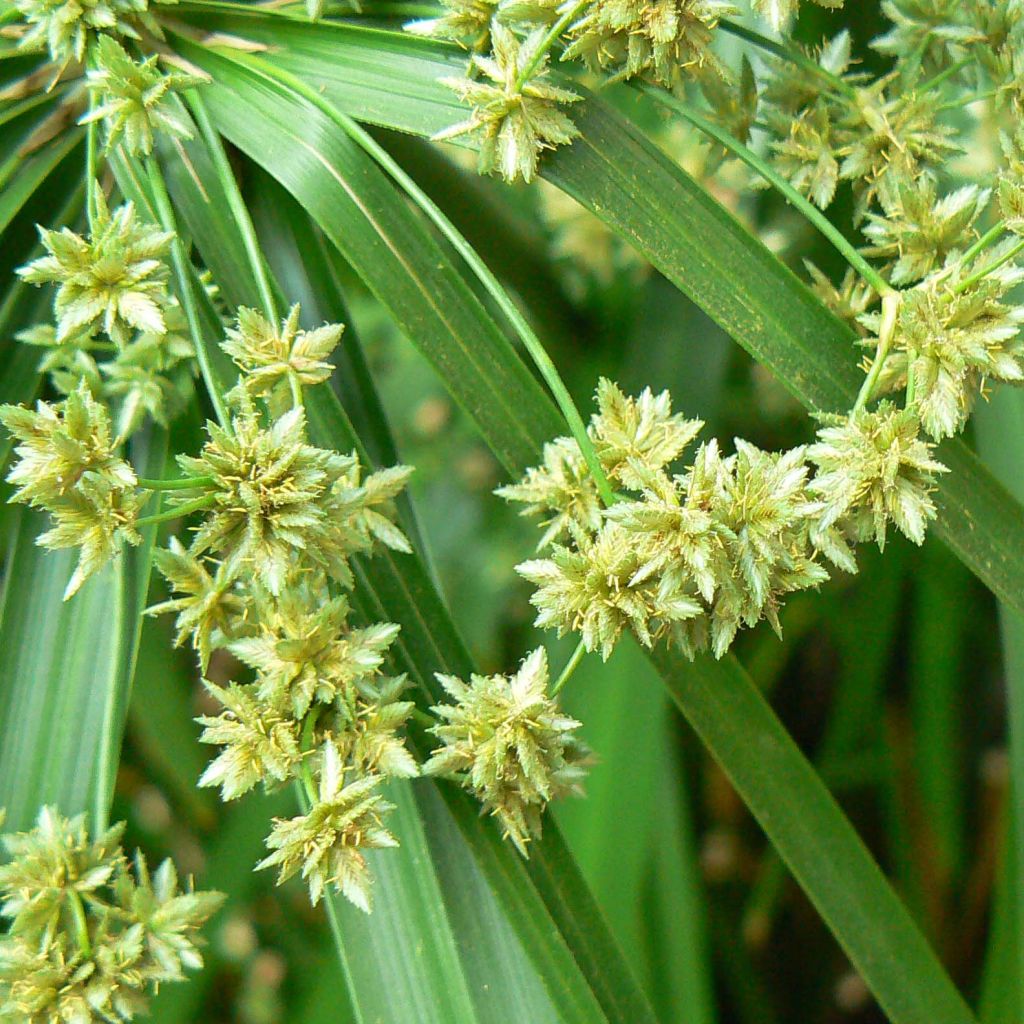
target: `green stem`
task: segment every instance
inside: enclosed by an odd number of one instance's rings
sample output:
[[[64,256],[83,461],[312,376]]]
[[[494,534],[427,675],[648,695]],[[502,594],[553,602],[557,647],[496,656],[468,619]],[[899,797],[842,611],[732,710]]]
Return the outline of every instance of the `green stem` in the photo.
[[[245,63],[264,76],[277,79],[318,108],[373,158],[398,184],[439,230],[463,259],[491,297],[509,320],[550,390],[579,446],[604,503],[609,506],[615,503],[615,495],[598,458],[581,416],[557,370],[537,336],[523,315],[483,261],[447,217],[377,142],[354,121],[336,109],[313,88],[289,72],[250,55],[240,54],[231,58]]]
[[[146,170],[156,209],[163,230],[174,233],[171,254],[178,283],[179,299],[184,310],[192,337],[196,354],[214,410],[221,425],[226,425],[229,421],[228,409],[216,383],[216,376],[203,337],[200,317],[193,290],[192,277],[193,270],[182,241],[178,234],[176,222],[161,169],[155,155],[146,160]]]
[[[980,253],[999,240],[1005,230],[1007,225],[1005,220],[1001,220],[987,231],[970,247],[964,253],[961,259],[961,263],[966,266]]]
[[[515,91],[520,91],[533,75],[554,44],[568,26],[592,0],[580,0],[576,4],[567,10],[562,15],[552,26],[547,34],[535,50],[526,64],[517,76],[514,87]]]
[[[239,229],[254,278],[259,291],[265,314],[272,324],[277,325],[278,314],[266,264],[263,258],[253,223],[229,163],[222,143],[211,122],[199,90],[193,89],[188,92],[188,101],[197,126],[212,158],[217,176],[227,198],[228,205]]]
[[[97,139],[99,124],[92,120],[86,127],[86,205],[87,221],[91,234],[94,230],[97,208],[97,195],[99,186],[97,181],[98,165],[98,144]],[[94,93],[90,93],[89,109],[90,114],[94,108]]]
[[[551,692],[552,697],[557,696],[571,677],[587,652],[585,644],[583,640],[581,640],[563,669]]]
[[[916,381],[914,367],[918,353],[915,349],[909,349],[907,359],[907,380],[905,394],[905,405],[908,409],[912,407],[916,399]]]
[[[213,495],[204,495],[191,501],[155,514],[138,518],[134,524],[138,527],[172,521],[184,517],[194,512],[209,508],[214,504],[216,499]]]
[[[1020,239],[1016,244],[1012,246],[995,260],[991,262],[973,274],[959,282],[954,290],[955,294],[961,294],[1007,263],[1024,250],[1024,239]]]
[[[972,56],[968,56],[963,58],[937,74],[920,86],[915,87],[914,91],[917,93],[926,93],[936,88],[965,67],[975,62],[976,58]]]
[[[878,335],[879,341],[875,356],[869,371],[863,383],[852,411],[856,413],[863,409],[870,400],[876,383],[888,356],[895,331],[896,322],[899,310],[900,301],[899,292],[890,292],[882,298],[882,319]]]
[[[827,81],[835,89],[851,99],[856,98],[856,89],[806,55],[760,33],[727,19],[721,19],[718,24],[721,30],[753,44],[775,55],[817,75]]]
[[[293,408],[298,409],[304,408],[304,404],[302,387],[295,373],[289,370],[288,378],[292,401]]]
[[[88,924],[83,903],[80,894],[74,889],[66,889],[67,901],[74,921],[76,942],[82,956],[88,960],[92,955],[92,948],[88,930]]]
[[[826,237],[851,266],[883,297],[894,290],[819,210],[763,159],[721,127],[708,119],[681,100],[659,88],[646,84],[638,84],[636,88],[685,118],[698,129],[717,141],[760,175],[789,201],[796,209]]]
[[[138,486],[144,489],[155,491],[200,489],[214,485],[217,481],[212,476],[183,478],[169,480],[163,480],[139,477],[137,480]]]

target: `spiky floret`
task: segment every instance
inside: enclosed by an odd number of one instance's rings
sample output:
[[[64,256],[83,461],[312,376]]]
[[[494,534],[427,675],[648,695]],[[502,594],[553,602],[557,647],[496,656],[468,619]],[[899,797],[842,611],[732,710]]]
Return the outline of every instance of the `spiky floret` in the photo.
[[[220,786],[223,800],[228,801],[242,795],[261,782],[268,786],[282,783],[296,776],[302,758],[299,733],[300,723],[284,709],[279,710],[260,696],[256,684],[223,688],[207,682],[206,686],[210,693],[225,709],[217,716],[202,716],[197,721],[205,727],[200,741],[225,748],[210,764],[199,781],[199,786]]]
[[[252,402],[243,396],[228,426],[207,424],[208,440],[198,457],[180,455],[177,460],[187,475],[213,480],[201,489],[211,506],[190,547],[193,555],[209,552],[227,562],[229,575],[236,577],[247,571],[274,594],[279,594],[297,558],[307,558],[315,564],[329,562],[327,547],[330,536],[327,502],[331,487],[352,465],[352,457],[311,446],[306,440],[304,412],[300,409],[291,410],[267,427]],[[195,500],[196,492],[182,491],[178,500],[183,503]]]
[[[818,433],[818,442],[808,448],[808,458],[818,469],[809,490],[823,502],[822,526],[838,524],[857,541],[873,539],[883,548],[890,522],[914,543],[923,543],[928,522],[937,516],[932,496],[935,476],[948,470],[932,457],[933,446],[920,438],[920,423],[915,412],[885,401],[875,411],[859,410],[845,418],[829,417]]]
[[[523,41],[502,25],[494,23],[491,34],[493,53],[488,56],[473,54],[473,67],[482,74],[481,78],[446,78],[441,80],[474,108],[470,118],[434,136],[438,141],[469,134],[479,137],[480,147],[478,166],[481,173],[499,172],[506,181],[533,181],[542,152],[570,142],[579,134],[572,121],[560,107],[580,100],[574,92],[552,85],[547,79],[548,55],[544,55],[525,79],[520,82],[545,34],[539,29]]]
[[[40,229],[41,240],[49,253],[17,271],[31,285],[58,284],[54,305],[58,342],[81,334],[102,330],[120,347],[127,345],[134,330],[164,334],[167,328],[164,312],[168,302],[166,287],[169,270],[164,261],[174,235],[139,221],[131,202],[110,213],[101,191],[97,189],[97,208],[91,235],[86,239],[67,228],[57,231]]]
[[[530,839],[541,835],[541,814],[549,801],[580,792],[589,753],[572,734],[581,724],[561,712],[556,699],[548,695],[549,671],[544,648],[531,652],[514,675],[471,676],[468,684],[453,676],[438,674],[437,678],[456,703],[438,705],[431,709],[441,721],[430,730],[443,742],[423,768],[426,773],[455,777],[482,802],[484,808],[497,818],[505,833],[525,857]]]
[[[607,524],[591,539],[584,540],[574,549],[555,546],[550,558],[530,561],[517,566],[517,571],[538,588],[531,599],[538,611],[536,625],[556,629],[559,636],[579,631],[587,650],[600,649],[603,658],[608,658],[625,629],[630,629],[644,645],[649,647],[674,624],[701,614],[703,609],[698,601],[690,595],[667,593],[660,588],[658,580],[640,577],[643,564],[634,540],[628,532],[613,524]]]
[[[168,860],[152,875],[142,855],[137,853],[132,871],[120,847],[122,824],[90,840],[84,815],[68,820],[53,808],[42,808],[35,829],[3,838],[10,861],[0,869],[0,895],[3,915],[11,920],[10,932],[0,939],[0,1018],[25,1024],[107,1024],[130,1021],[146,1010],[147,992],[166,982],[183,980],[185,970],[202,967],[200,928],[223,901],[220,893],[180,891],[174,866]]]
[[[391,623],[377,623],[360,630],[347,625],[350,611],[346,597],[340,596],[322,603],[325,587],[304,587],[301,581],[272,601],[258,600],[255,609],[258,628],[256,635],[238,639],[228,645],[233,654],[258,672],[257,693],[270,706],[289,707],[297,719],[304,717],[313,702],[335,706],[351,718],[355,718],[359,684],[371,680],[380,670],[388,649],[398,635],[399,627]]]
[[[114,34],[139,39],[132,22],[147,11],[148,0],[14,0],[14,5],[24,18],[29,28],[21,38],[20,47],[27,50],[47,48],[52,61],[65,66],[73,60],[84,61],[87,48],[96,38]]]
[[[158,65],[158,55],[136,62],[112,36],[100,35],[95,48],[95,66],[87,72],[87,88],[102,101],[80,119],[80,125],[103,120],[107,129],[106,148],[111,150],[121,141],[129,153],[147,156],[153,149],[155,135],[161,132],[180,138],[192,138],[191,123],[169,101],[169,95],[203,84],[206,79],[182,72],[162,70]]]
[[[564,57],[584,59],[594,70],[610,70],[623,77],[642,77],[666,86],[674,86],[687,74],[711,72],[726,76],[726,70],[710,48],[719,20],[737,13],[735,6],[725,0],[593,0],[568,30],[570,41]],[[575,6],[573,0],[567,0],[562,9],[569,10]]]
[[[958,433],[963,428],[987,381],[1024,382],[1024,342],[1019,331],[1024,321],[1024,307],[1005,300],[1024,277],[1024,268],[1008,261],[974,282],[969,280],[976,268],[998,263],[1016,240],[1011,239],[981,255],[968,267],[957,261],[927,277],[920,285],[903,293],[893,352],[888,358],[880,383],[883,388],[901,387],[906,383],[908,366],[912,366],[915,384],[915,407],[926,432],[936,440]]]
[[[93,399],[85,381],[62,402],[53,405],[39,401],[35,411],[17,406],[0,406],[0,421],[19,442],[16,448],[18,459],[6,478],[19,488],[11,499],[46,509],[53,519],[53,527],[39,536],[36,543],[52,549],[79,547],[79,560],[65,592],[65,600],[74,594],[86,580],[110,560],[125,541],[136,545],[142,540],[135,527],[142,501],[135,489],[138,480],[130,465],[119,456],[106,407]]]
[[[795,16],[799,8],[799,0],[753,0],[753,7],[766,18],[774,30],[780,31],[787,27]],[[843,6],[844,0],[814,0],[819,6],[831,9],[837,9]]]
[[[299,330],[300,306],[295,303],[279,329],[256,310],[243,307],[238,310],[236,325],[227,331],[227,339],[222,346],[243,372],[245,386],[251,395],[267,398],[273,415],[280,415],[287,410],[302,387],[314,386],[328,380],[334,368],[328,358],[340,341],[344,327],[340,324],[329,324],[310,330]]]
[[[379,776],[367,775],[346,784],[345,770],[335,747],[329,741],[323,747],[323,766],[317,795],[308,813],[289,819],[275,819],[274,829],[266,841],[271,853],[258,867],[279,867],[279,885],[299,871],[309,887],[311,902],[317,905],[328,885],[332,885],[351,902],[365,912],[371,910],[371,877],[363,850],[398,846],[397,840],[385,827],[382,819],[393,807],[377,790],[381,780]]]
[[[405,30],[418,35],[422,35],[457,43],[476,52],[484,51],[490,41],[491,23],[498,6],[497,0],[441,0],[445,12],[441,17],[413,21],[405,25]]]
[[[882,197],[884,214],[868,213],[868,222],[863,230],[871,245],[864,250],[865,255],[894,261],[888,278],[893,285],[904,285],[921,280],[936,268],[945,264],[950,256],[970,243],[974,223],[988,204],[992,191],[972,185],[965,186],[939,199],[934,181],[928,177],[898,182],[893,195]]]
[[[559,438],[544,445],[542,466],[529,468],[520,483],[499,488],[495,493],[507,500],[525,504],[522,515],[543,517],[544,533],[538,545],[539,551],[567,535],[575,539],[594,532],[601,526],[601,504],[598,492],[576,441],[570,438]]]

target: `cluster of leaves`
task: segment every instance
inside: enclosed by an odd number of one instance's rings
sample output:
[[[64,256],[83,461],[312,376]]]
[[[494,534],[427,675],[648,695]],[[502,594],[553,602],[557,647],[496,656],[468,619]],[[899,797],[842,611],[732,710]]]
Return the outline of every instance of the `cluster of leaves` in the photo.
[[[822,428],[817,444],[776,455],[737,439],[735,455],[724,456],[715,440],[700,445],[689,467],[680,475],[669,470],[704,425],[672,413],[669,393],[628,398],[611,382],[602,380],[588,433],[606,476],[618,490],[616,503],[602,509],[597,488],[575,439],[561,438],[545,446],[545,465],[531,469],[520,483],[500,489],[499,495],[526,505],[524,514],[544,517],[546,530],[541,543],[551,554],[519,565],[519,572],[538,587],[532,599],[538,611],[537,625],[581,634],[585,646],[608,657],[626,628],[648,647],[663,639],[691,656],[710,647],[717,657],[725,653],[739,628],[767,619],[777,631],[779,607],[786,594],[817,585],[829,577],[824,562],[856,572],[851,543],[873,537],[883,546],[890,522],[918,544],[936,511],[930,496],[934,474],[944,469],[931,457],[931,446],[920,438],[916,414],[886,403],[873,412],[859,410]]]
[[[44,806],[32,831],[2,837],[9,861],[0,868],[0,912],[11,924],[0,940],[0,1019],[15,1024],[104,1024],[130,1021],[145,1011],[148,993],[164,983],[184,980],[185,971],[202,967],[200,928],[223,901],[219,893],[180,891],[174,864],[167,859],[153,875],[139,852],[130,866],[120,846],[123,824],[90,840],[83,815],[67,820],[54,809]]]

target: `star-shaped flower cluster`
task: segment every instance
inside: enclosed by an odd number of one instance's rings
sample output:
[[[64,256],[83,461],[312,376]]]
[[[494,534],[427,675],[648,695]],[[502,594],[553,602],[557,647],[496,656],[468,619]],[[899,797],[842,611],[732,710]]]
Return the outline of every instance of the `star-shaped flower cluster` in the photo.
[[[170,95],[202,84],[205,80],[199,76],[175,71],[164,72],[159,68],[157,55],[136,62],[112,36],[101,35],[95,49],[95,67],[88,71],[87,88],[102,101],[79,120],[80,125],[103,120],[107,129],[106,149],[111,150],[121,141],[129,154],[148,155],[153,149],[155,135],[160,132],[180,138],[191,138],[193,133],[188,119],[169,102]]]
[[[547,79],[547,54],[534,64],[534,53],[544,37],[543,29],[522,40],[498,22],[491,29],[492,52],[488,57],[476,54],[472,58],[473,68],[483,76],[442,79],[473,109],[469,119],[433,136],[437,141],[466,135],[476,136],[480,144],[478,166],[481,173],[497,171],[507,181],[533,181],[542,151],[571,142],[579,133],[561,106],[577,102],[579,97],[569,90],[552,85]]]
[[[174,866],[168,859],[153,875],[139,852],[131,867],[120,848],[121,824],[90,840],[84,815],[68,820],[53,808],[43,807],[33,830],[2,837],[9,861],[0,868],[0,913],[11,922],[8,932],[0,939],[0,1018],[25,1024],[107,1024],[130,1021],[145,1012],[148,994],[161,984],[184,980],[185,971],[202,967],[200,928],[223,902],[220,893],[181,891]]]
[[[586,767],[590,762],[589,752],[573,734],[581,723],[565,715],[548,693],[549,673],[545,649],[539,648],[530,653],[514,675],[471,676],[468,684],[451,675],[436,676],[455,703],[432,708],[441,721],[430,730],[443,742],[423,768],[426,773],[454,777],[481,801],[484,808],[497,818],[504,831],[525,857],[529,840],[541,835],[541,813],[549,801],[581,792]]]
[[[739,629],[766,620],[778,632],[780,608],[787,594],[816,586],[829,577],[829,565],[856,572],[852,544],[872,537],[882,545],[889,522],[919,543],[936,510],[929,496],[941,467],[931,456],[931,446],[919,438],[917,417],[886,404],[874,412],[859,412],[820,431],[818,445],[771,454],[737,438],[734,454],[725,456],[715,440],[700,445],[686,470],[674,474],[669,469],[703,425],[672,413],[668,393],[628,398],[611,382],[601,381],[589,432],[605,472],[620,489],[617,501],[605,510],[597,506],[585,521],[571,511],[591,483],[580,454],[573,490],[563,487],[563,464],[576,442],[558,439],[559,458],[529,471],[524,483],[499,492],[565,529],[547,529],[550,555],[521,564],[517,570],[536,586],[537,625],[564,633],[579,633],[586,648],[608,657],[624,631],[631,631],[645,647],[665,639],[691,657],[708,647],[719,658],[727,651]]]
[[[132,202],[110,212],[101,191],[97,190],[97,209],[90,237],[84,238],[68,228],[57,231],[41,229],[40,234],[48,253],[17,271],[22,278],[33,285],[57,284],[54,307],[58,342],[102,330],[121,348],[128,344],[134,331],[166,334],[165,309],[169,302],[166,290],[169,269],[164,261],[174,236],[138,219]]]
[[[120,439],[114,436],[107,408],[93,398],[84,382],[63,401],[55,404],[39,401],[35,410],[9,405],[0,407],[0,421],[18,442],[15,452],[18,457],[6,479],[17,488],[11,499],[48,511],[55,525],[36,539],[38,544],[55,549],[74,547],[81,549],[77,566],[66,590],[65,599],[73,595],[83,583],[111,559],[124,541],[136,545],[142,540],[134,526],[142,503],[136,491],[137,479],[133,470],[119,453]]]

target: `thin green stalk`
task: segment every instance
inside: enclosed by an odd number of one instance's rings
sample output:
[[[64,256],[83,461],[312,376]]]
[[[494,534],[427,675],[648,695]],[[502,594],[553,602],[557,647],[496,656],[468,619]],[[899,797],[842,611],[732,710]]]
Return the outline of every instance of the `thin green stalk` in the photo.
[[[581,451],[604,503],[609,506],[615,503],[616,497],[598,458],[583,421],[557,369],[526,319],[488,268],[458,230],[445,215],[377,142],[354,121],[336,109],[314,89],[290,73],[253,56],[240,54],[231,58],[243,62],[266,77],[275,78],[316,106],[374,159],[402,188],[439,230],[463,259],[491,297],[510,321],[549,388]]]
[[[156,491],[200,489],[211,486],[216,483],[215,478],[208,476],[197,477],[162,480],[141,477],[137,478],[138,486],[144,489]]]
[[[879,332],[879,341],[877,351],[869,371],[861,387],[852,411],[856,413],[863,409],[870,400],[876,383],[883,369],[890,350],[894,334],[900,303],[898,292],[890,292],[882,298],[882,319]]]
[[[259,291],[265,314],[272,324],[277,324],[278,316],[275,300],[266,265],[260,249],[254,226],[227,158],[222,142],[213,127],[199,90],[194,89],[189,91],[187,98],[196,124],[212,158],[215,170],[244,243],[251,270]]]
[[[718,142],[760,175],[783,195],[806,219],[816,227],[856,271],[883,297],[894,290],[819,210],[763,159],[721,127],[705,117],[686,103],[662,89],[646,84],[637,84],[637,89],[685,118],[697,128]]]
[[[1000,221],[978,238],[975,243],[965,251],[960,261],[963,265],[967,265],[980,253],[1000,239],[1007,226],[1005,219]]]
[[[963,58],[937,74],[923,84],[915,88],[915,92],[922,93],[926,93],[936,88],[965,67],[976,62],[975,56],[968,56]]]
[[[566,10],[554,24],[531,56],[527,63],[517,76],[514,87],[516,91],[521,90],[531,77],[562,33],[568,26],[588,4],[591,0],[580,0],[577,4]]]
[[[723,18],[718,24],[721,30],[751,43],[827,80],[831,86],[849,98],[856,98],[856,91],[851,85],[823,67],[805,54],[744,26]]]
[[[146,161],[146,170],[156,209],[162,228],[174,234],[171,251],[172,260],[178,282],[179,298],[183,307],[193,340],[197,358],[218,420],[223,426],[229,422],[229,416],[226,404],[215,382],[216,377],[203,341],[201,323],[192,284],[192,268],[179,234],[162,172],[154,155]]]
[[[91,233],[94,229],[96,216],[98,183],[96,178],[98,161],[97,150],[97,142],[98,126],[97,122],[90,122],[86,127],[86,206],[87,220]],[[90,99],[90,111],[93,103]]]
[[[571,677],[587,652],[587,649],[583,640],[580,640],[575,650],[563,669],[551,692],[552,697],[557,696]]]
[[[181,518],[194,512],[209,508],[214,504],[216,498],[212,495],[204,495],[191,501],[159,513],[138,518],[135,525],[139,527],[171,521]]]
[[[288,378],[293,408],[298,409],[304,408],[304,403],[302,387],[295,373],[289,371]]]
[[[956,294],[961,294],[1007,263],[1024,250],[1024,238],[1019,241],[996,259],[961,281],[954,290]]]
[[[75,936],[79,951],[83,958],[88,959],[92,957],[92,949],[84,907],[80,894],[74,889],[67,889],[66,893],[68,905],[74,922]]]

